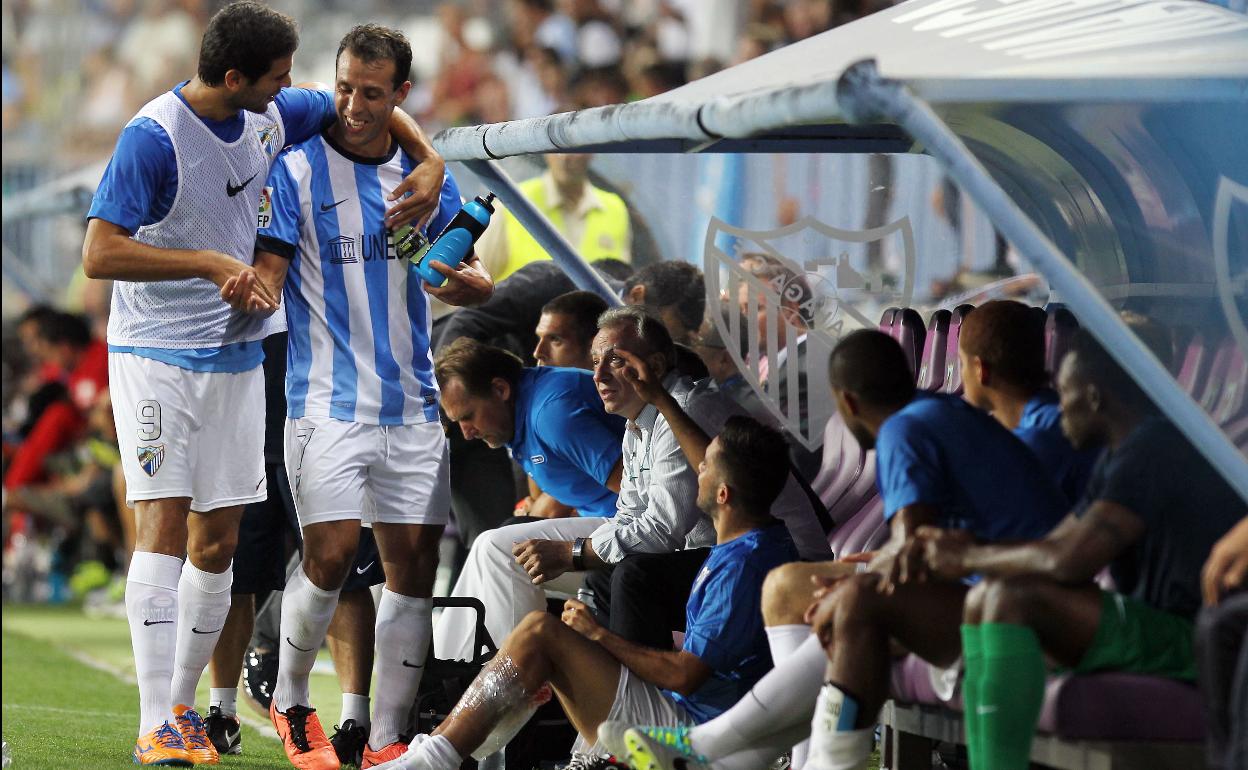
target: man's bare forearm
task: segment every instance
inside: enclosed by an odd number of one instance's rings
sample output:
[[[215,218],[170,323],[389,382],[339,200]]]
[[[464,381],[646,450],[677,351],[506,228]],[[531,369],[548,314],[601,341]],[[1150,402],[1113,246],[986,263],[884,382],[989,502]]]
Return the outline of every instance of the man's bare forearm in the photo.
[[[145,282],[197,278],[213,280],[213,276],[222,269],[225,255],[209,251],[159,248],[137,241],[121,228],[94,218],[89,224],[83,251],[84,272],[88,278]],[[238,263],[240,269],[246,266]]]
[[[691,654],[681,651],[665,651],[632,643],[602,628],[597,641],[624,666],[642,679],[663,689],[674,691],[688,696],[705,682],[707,667]]]

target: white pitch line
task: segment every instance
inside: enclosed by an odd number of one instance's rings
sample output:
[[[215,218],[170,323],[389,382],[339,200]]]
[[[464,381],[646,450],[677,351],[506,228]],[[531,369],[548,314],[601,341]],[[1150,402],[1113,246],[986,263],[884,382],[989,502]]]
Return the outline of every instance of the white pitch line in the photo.
[[[57,647],[62,651],[77,661],[91,668],[111,675],[129,684],[137,685],[137,681],[134,676],[113,666],[80,651],[66,648]],[[271,722],[253,717],[240,710],[237,715],[242,723],[254,729],[264,737],[277,741],[280,740],[273,727]],[[42,707],[52,711],[52,707]]]

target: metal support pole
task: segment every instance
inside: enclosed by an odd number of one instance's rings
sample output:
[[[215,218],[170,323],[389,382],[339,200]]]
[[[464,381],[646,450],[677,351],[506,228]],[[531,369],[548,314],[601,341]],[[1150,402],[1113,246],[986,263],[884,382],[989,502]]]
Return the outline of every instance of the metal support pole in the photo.
[[[853,122],[867,122],[880,116],[893,121],[920,143],[946,170],[987,215],[1007,239],[1037,268],[1113,357],[1240,495],[1248,501],[1248,462],[1213,421],[1180,387],[1148,348],[1128,328],[1106,300],[1009,197],[949,127],[935,113],[928,104],[915,97],[899,83],[881,78],[872,59],[857,63],[845,71],[838,86],[838,103]]]
[[[495,193],[505,204],[509,213],[516,218],[579,288],[597,293],[612,306],[622,305],[622,301],[601,276],[583,260],[567,240],[533,204],[525,197],[506,172],[496,161],[471,160],[463,162],[467,167],[490,186]]]

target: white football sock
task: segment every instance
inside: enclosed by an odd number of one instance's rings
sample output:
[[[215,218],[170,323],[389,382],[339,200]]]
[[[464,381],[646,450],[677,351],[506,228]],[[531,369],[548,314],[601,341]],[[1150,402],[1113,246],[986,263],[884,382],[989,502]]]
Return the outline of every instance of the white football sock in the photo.
[[[813,633],[812,627],[804,624],[787,624],[765,627],[773,662],[787,660]],[[804,734],[801,739],[791,749],[791,769],[800,770],[804,766],[808,754],[809,742]]]
[[[139,737],[171,718],[170,687],[173,676],[178,624],[178,584],[182,569],[182,559],[168,555],[137,551],[133,554],[127,577],[125,601],[135,662],[140,701]]]
[[[865,768],[874,744],[874,726],[860,729],[853,729],[859,718],[857,701],[834,684],[826,683],[819,693],[812,723],[809,757],[807,761],[807,770],[861,770]]]
[[[320,589],[308,579],[301,564],[288,579],[283,596],[281,609],[279,670],[274,695],[277,710],[283,712],[295,705],[310,706],[308,679],[334,614],[340,591]]]
[[[343,692],[342,697],[342,705],[340,725],[344,725],[349,720],[354,720],[360,726],[368,727],[370,723],[370,699],[368,695]]]
[[[812,635],[790,655],[760,679],[758,683],[731,708],[712,720],[692,728],[689,734],[692,749],[712,760],[754,748],[771,736],[794,725],[809,723],[828,659],[817,638]]]
[[[177,648],[174,675],[171,687],[171,704],[194,707],[197,687],[202,674],[210,659],[222,629],[231,604],[232,564],[222,573],[210,573],[195,567],[188,558],[184,563],[178,588],[179,615]]]
[[[406,729],[411,706],[417,695],[432,634],[432,600],[402,595],[383,588],[376,616],[376,647],[375,668],[379,685],[376,698],[369,744],[375,751],[399,739],[398,735]]]
[[[210,688],[210,694],[209,707],[218,707],[225,716],[237,716],[237,688]]]
[[[412,770],[457,770],[464,760],[447,738],[443,735],[437,735],[426,738],[420,746],[420,752],[425,761],[425,765],[411,765]]]

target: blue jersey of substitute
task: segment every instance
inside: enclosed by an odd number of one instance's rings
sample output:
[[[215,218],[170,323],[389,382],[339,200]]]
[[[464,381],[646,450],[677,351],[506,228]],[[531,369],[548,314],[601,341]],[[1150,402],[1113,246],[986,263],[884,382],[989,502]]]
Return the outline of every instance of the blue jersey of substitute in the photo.
[[[772,666],[771,658],[761,612],[761,588],[767,573],[774,568],[799,559],[797,549],[784,525],[776,524],[754,530],[713,548],[694,583],[687,605],[686,635],[682,649],[695,655],[712,670],[712,675],[699,689],[687,696],[668,692],[700,724],[717,716],[739,701]]]
[[[1061,429],[1061,412],[1058,395],[1053,390],[1045,389],[1028,401],[1014,433],[1037,455],[1065,496],[1068,504],[1072,505],[1080,500],[1091,475],[1094,466],[1101,453],[1100,449],[1075,450]]]
[[[625,419],[606,413],[590,373],[580,369],[548,367],[524,369],[516,389],[513,439],[507,445],[512,456],[541,489],[563,504],[575,508],[581,516],[611,517],[615,513],[618,496],[605,486],[611,471],[621,459]]]
[[[288,336],[286,395],[288,417],[321,416],[352,422],[382,425],[414,424],[438,420],[438,394],[429,347],[431,318],[428,298],[409,260],[398,258],[384,222],[387,196],[416,165],[394,142],[385,158],[362,158],[340,148],[324,133],[286,149],[275,164],[261,198],[258,220],[258,247],[291,259],[284,291]],[[455,181],[448,172],[444,180],[438,209],[425,227],[436,234],[459,210],[461,201]]]
[[[178,172],[173,143],[164,128],[150,117],[136,117],[124,128],[92,201],[87,218],[98,218],[124,228],[133,234],[142,227],[160,222],[170,212],[178,190]],[[242,372],[259,365],[263,357],[261,342],[257,340],[207,348],[174,349],[120,346],[110,346],[110,351],[131,353],[194,371]],[[335,119],[332,93],[295,87],[280,90],[274,101],[281,116],[288,143],[299,142],[315,135]],[[211,132],[224,142],[237,142],[245,126],[242,112],[225,120],[200,119]],[[185,102],[181,92],[187,81],[173,88],[173,93]]]
[[[1049,472],[1023,442],[986,413],[955,396],[919,393],[910,403],[883,421],[876,440],[877,484],[884,503],[884,516],[889,519],[901,508],[922,503],[939,509],[939,527],[965,529],[985,541],[1038,539],[1047,534],[1068,509]]]

